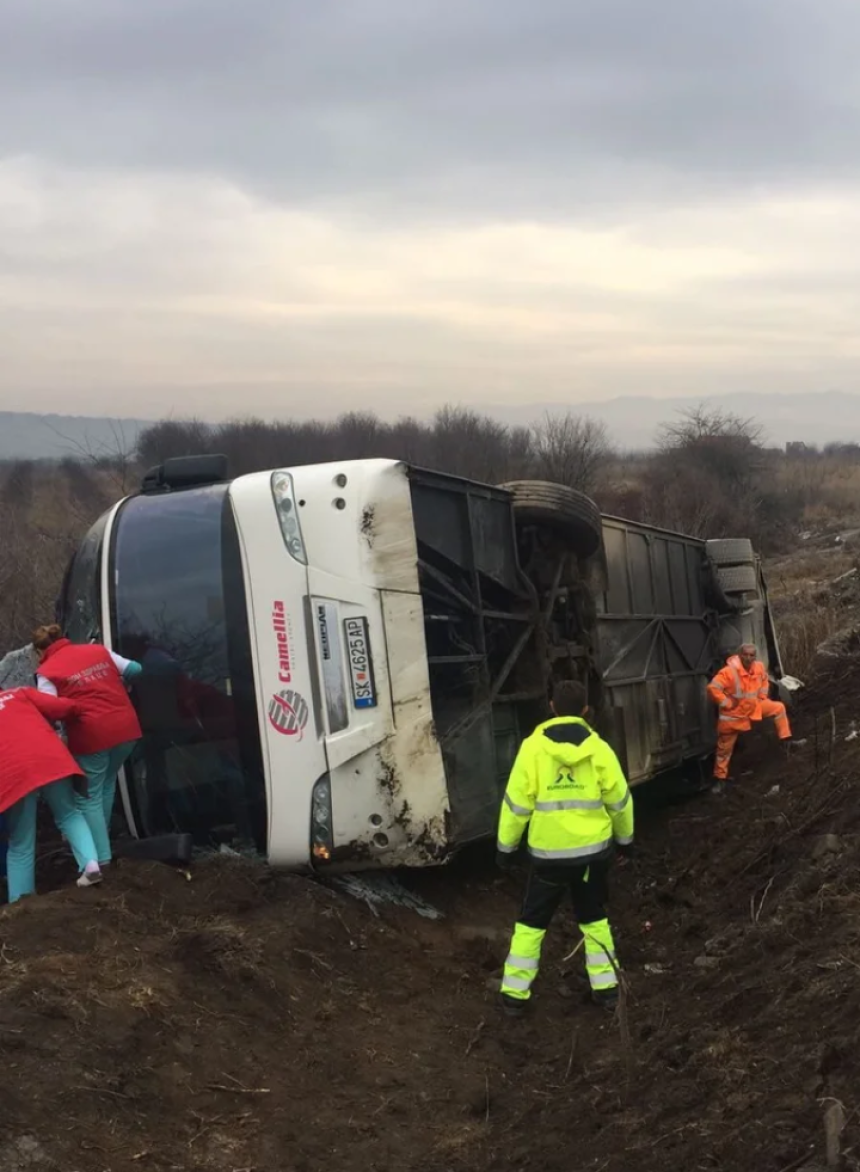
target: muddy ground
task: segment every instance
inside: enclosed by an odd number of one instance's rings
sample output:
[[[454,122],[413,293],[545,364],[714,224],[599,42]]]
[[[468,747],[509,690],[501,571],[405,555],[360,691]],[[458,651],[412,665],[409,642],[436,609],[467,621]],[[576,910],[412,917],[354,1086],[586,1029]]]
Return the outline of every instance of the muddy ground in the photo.
[[[628,988],[623,1006],[614,1019],[587,1004],[580,955],[564,964],[577,939],[569,914],[553,925],[531,1018],[512,1022],[498,1013],[494,990],[516,909],[520,877],[497,875],[486,852],[474,853],[449,870],[412,877],[411,884],[447,914],[439,923],[393,907],[375,917],[367,907],[315,883],[227,859],[195,867],[189,877],[162,866],[124,863],[99,891],[57,890],[0,914],[0,1172],[57,1167],[69,1172],[150,1172],[200,1168],[239,1172],[484,1172],[658,1169],[787,1172],[824,1153],[823,1115],[831,1099],[844,1104],[843,1166],[856,1167],[851,1151],[860,1143],[860,737],[846,740],[860,714],[860,672],[846,667],[811,693],[796,723],[807,743],[786,760],[775,740],[747,738],[732,793],[653,810],[640,801],[640,858],[616,871],[613,916]]]

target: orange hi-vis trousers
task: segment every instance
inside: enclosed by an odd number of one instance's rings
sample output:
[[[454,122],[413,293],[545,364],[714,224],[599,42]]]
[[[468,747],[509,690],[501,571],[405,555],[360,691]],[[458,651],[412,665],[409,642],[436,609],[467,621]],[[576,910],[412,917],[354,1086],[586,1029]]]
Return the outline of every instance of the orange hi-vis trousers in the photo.
[[[719,780],[725,780],[728,776],[732,756],[739,734],[749,731],[750,723],[747,719],[735,723],[730,720],[721,720],[718,727],[717,743],[714,770],[714,777]],[[785,706],[782,702],[765,699],[760,701],[761,717],[774,719],[777,733],[780,740],[791,739],[791,730]]]

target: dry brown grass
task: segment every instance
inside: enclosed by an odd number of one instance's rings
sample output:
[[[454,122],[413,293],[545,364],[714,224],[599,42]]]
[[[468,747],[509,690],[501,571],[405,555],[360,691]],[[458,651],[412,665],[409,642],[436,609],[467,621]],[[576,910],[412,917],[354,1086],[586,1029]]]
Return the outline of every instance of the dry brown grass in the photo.
[[[0,534],[4,556],[0,565],[0,655],[25,643],[34,625],[50,618],[66,566],[80,539],[95,519],[118,495],[109,480],[97,472],[88,473],[89,495],[83,501],[71,491],[67,477],[61,469],[38,467],[30,490],[24,496],[0,501]]]
[[[804,511],[801,521],[809,527],[827,527],[834,525],[847,528],[860,523],[860,466],[833,461],[824,461],[824,476],[818,489]]]
[[[765,566],[770,599],[786,672],[807,680],[812,673],[818,647],[854,621],[860,581],[843,576],[858,568],[858,547],[833,544],[815,548],[801,547],[795,552],[769,561]]]
[[[834,532],[860,526],[860,464],[848,457],[833,456],[797,457],[776,456],[769,462],[767,476],[762,487],[778,502],[783,502],[789,532],[786,550],[790,544],[790,531]]]
[[[774,616],[781,648],[784,667],[787,673],[807,680],[812,672],[818,647],[845,626],[846,618],[844,610],[833,603],[822,600],[820,591],[806,585],[791,595],[772,599]]]
[[[858,553],[857,546],[853,549],[840,545],[834,545],[821,549],[809,549],[802,546],[789,555],[767,561],[765,568],[769,592],[772,598],[779,599],[789,597],[799,590],[807,589],[816,584],[823,584],[831,582],[854,566]]]

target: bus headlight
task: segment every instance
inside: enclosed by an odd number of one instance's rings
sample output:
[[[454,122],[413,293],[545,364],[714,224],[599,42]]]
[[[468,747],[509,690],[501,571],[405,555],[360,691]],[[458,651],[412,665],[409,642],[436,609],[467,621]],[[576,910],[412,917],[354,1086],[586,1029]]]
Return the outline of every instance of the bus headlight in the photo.
[[[292,478],[288,472],[276,471],[271,476],[271,489],[284,542],[290,554],[300,563],[307,565],[307,557],[303,540],[294,491]]]
[[[331,859],[333,846],[331,787],[329,776],[326,774],[317,781],[312,792],[311,813],[311,854],[313,862],[325,862]]]

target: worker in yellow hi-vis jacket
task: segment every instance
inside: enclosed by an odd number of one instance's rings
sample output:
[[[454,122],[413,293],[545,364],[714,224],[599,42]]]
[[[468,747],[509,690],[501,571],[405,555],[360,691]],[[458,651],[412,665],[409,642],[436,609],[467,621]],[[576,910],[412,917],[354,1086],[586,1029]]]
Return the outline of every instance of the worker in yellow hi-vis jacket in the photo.
[[[522,744],[507,784],[499,821],[497,856],[500,867],[510,866],[527,827],[530,870],[522,907],[505,964],[501,992],[503,1006],[511,1015],[525,1011],[538,970],[543,939],[554,914],[567,892],[571,893],[575,915],[584,938],[585,964],[595,1002],[611,1008],[618,999],[618,968],[611,929],[606,916],[609,865],[615,848],[621,853],[631,853],[634,830],[633,804],[629,788],[615,753],[587,724],[587,694],[582,684],[566,680],[556,685],[552,700],[553,719],[541,724]]]

